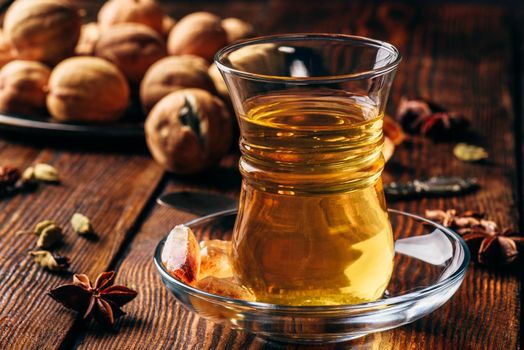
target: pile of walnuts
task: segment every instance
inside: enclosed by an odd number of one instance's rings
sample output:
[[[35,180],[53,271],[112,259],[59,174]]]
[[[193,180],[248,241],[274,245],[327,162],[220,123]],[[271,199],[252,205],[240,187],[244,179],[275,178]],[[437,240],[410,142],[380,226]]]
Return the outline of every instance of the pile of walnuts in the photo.
[[[195,173],[215,163],[228,151],[232,137],[232,120],[223,81],[211,61],[217,50],[231,42],[251,36],[253,32],[252,25],[235,18],[222,19],[208,12],[191,13],[177,21],[165,14],[160,6],[153,0],[109,0],[100,9],[97,22],[83,24],[83,10],[75,7],[69,0],[16,0],[6,13],[0,40],[0,111],[45,117],[49,115],[58,122],[111,123],[121,120],[130,106],[139,104],[147,117],[145,125],[147,143],[155,159],[167,169],[179,173]]]

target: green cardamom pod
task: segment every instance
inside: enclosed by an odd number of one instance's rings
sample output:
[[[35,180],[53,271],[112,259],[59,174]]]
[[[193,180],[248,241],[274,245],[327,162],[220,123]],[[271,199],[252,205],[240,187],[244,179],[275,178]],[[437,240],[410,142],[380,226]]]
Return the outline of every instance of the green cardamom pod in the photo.
[[[45,228],[55,225],[56,227],[57,225],[54,221],[48,220],[44,220],[42,221],[37,223],[32,233],[36,235],[41,235]]]
[[[36,245],[40,248],[48,248],[52,246],[61,241],[63,237],[63,233],[61,228],[54,224],[45,227],[40,234],[39,238]]]
[[[57,169],[53,167],[50,165],[42,163],[41,163],[34,165],[34,178],[39,181],[55,183],[60,181],[59,173],[58,173]]]
[[[75,232],[81,235],[93,234],[94,232],[93,228],[89,219],[89,218],[84,215],[79,213],[74,213],[71,219],[71,224]]]
[[[477,146],[464,143],[458,143],[453,150],[454,155],[459,159],[466,162],[474,162],[482,160],[488,158],[489,154],[484,148]]]
[[[35,171],[34,167],[28,167],[22,174],[22,180],[27,182],[31,181],[35,181]]]
[[[51,252],[44,250],[40,250],[36,251],[32,251],[28,253],[33,257],[35,262],[41,266],[49,270],[54,271],[62,271],[66,270],[70,263],[69,258],[52,254]]]

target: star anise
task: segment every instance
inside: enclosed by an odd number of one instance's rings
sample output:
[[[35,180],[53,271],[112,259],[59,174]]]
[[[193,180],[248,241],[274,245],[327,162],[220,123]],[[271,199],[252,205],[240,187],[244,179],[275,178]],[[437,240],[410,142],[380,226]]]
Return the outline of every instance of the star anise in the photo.
[[[5,195],[14,189],[15,185],[20,178],[21,174],[18,168],[11,166],[0,166],[0,197]]]
[[[462,115],[454,111],[450,111],[435,103],[421,98],[414,99],[410,99],[403,97],[400,102],[398,107],[396,116],[404,129],[408,132],[416,134],[421,134],[436,139],[447,139],[458,135],[466,130],[469,125],[469,121]]]
[[[504,265],[508,265],[514,262],[518,257],[519,253],[517,245],[518,241],[522,240],[522,237],[515,237],[499,235],[496,235],[487,237],[482,240],[478,253],[478,261],[482,264],[490,266]]]
[[[519,249],[524,241],[524,237],[519,236],[514,232],[508,229],[501,231],[496,223],[493,221],[485,219],[485,214],[471,211],[464,212],[459,215],[454,209],[444,211],[442,210],[426,210],[426,217],[453,229],[462,236],[470,249],[472,256],[476,257],[478,262],[487,266],[498,266],[509,265],[517,259],[519,254]]]
[[[35,190],[38,183],[25,179],[18,168],[11,166],[0,166],[0,198],[14,195],[21,192],[27,192]]]
[[[113,285],[115,274],[114,272],[104,272],[99,275],[93,285],[86,274],[75,274],[73,277],[73,283],[63,285],[49,291],[49,295],[58,302],[70,309],[77,311],[85,319],[93,316],[96,320],[104,325],[114,326],[116,318],[125,314],[120,308],[135,298],[138,293],[124,286],[117,285]]]

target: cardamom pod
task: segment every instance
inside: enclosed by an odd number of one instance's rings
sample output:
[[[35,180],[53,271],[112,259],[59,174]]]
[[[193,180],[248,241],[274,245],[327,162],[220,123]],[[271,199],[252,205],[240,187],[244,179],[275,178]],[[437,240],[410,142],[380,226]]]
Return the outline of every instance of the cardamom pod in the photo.
[[[93,234],[94,232],[93,228],[89,219],[89,218],[84,215],[79,213],[74,213],[71,219],[71,224],[73,228],[73,229],[77,234],[82,235]]]
[[[37,251],[32,251],[28,253],[33,257],[35,262],[41,266],[49,270],[54,271],[65,271],[70,264],[69,258],[57,255],[53,255],[51,252],[44,250],[39,250]]]
[[[54,225],[56,224],[52,224],[45,227],[40,234],[39,238],[37,242],[37,247],[42,248],[48,248],[54,245],[62,240],[63,236],[63,232],[60,226]]]
[[[44,230],[46,228],[55,225],[53,226],[58,226],[56,223],[50,220],[44,220],[42,221],[37,223],[32,233],[40,236]]]
[[[42,163],[41,163],[34,165],[34,178],[39,181],[55,183],[60,181],[59,173],[58,173],[57,169],[53,167],[50,165]]]
[[[464,143],[460,143],[455,146],[453,151],[454,155],[459,159],[466,162],[474,162],[482,160],[488,158],[489,154],[484,148],[477,146]]]
[[[35,181],[35,171],[34,167],[27,167],[29,168],[25,169],[21,176],[22,180],[28,182]]]
[[[37,223],[33,229],[34,230],[28,231],[22,230],[17,232],[17,235],[21,235],[28,234],[40,236],[44,230],[46,228],[52,226],[58,226],[54,221],[48,220],[44,220],[42,221]]]

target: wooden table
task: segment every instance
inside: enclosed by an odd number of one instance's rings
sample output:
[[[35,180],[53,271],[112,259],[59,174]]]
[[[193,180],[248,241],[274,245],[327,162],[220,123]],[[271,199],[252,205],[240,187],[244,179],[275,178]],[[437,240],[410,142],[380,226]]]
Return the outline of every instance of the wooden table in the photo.
[[[51,143],[3,133],[0,140],[0,165],[12,164],[24,168],[36,162],[50,163],[60,169],[64,181],[58,186],[42,186],[37,193],[22,195],[0,201],[0,349],[33,349],[69,348],[94,349],[265,349],[304,348],[267,342],[255,336],[212,324],[183,309],[162,285],[152,262],[153,249],[170,228],[195,217],[188,213],[158,206],[154,201],[161,193],[180,189],[216,192],[234,196],[238,195],[240,178],[231,157],[222,168],[201,176],[184,178],[168,175],[141,148],[73,146],[69,143]],[[491,152],[488,164],[465,164],[452,157],[453,143],[434,143],[424,138],[416,138],[398,150],[386,168],[385,180],[404,180],[440,174],[478,177],[481,191],[459,198],[427,199],[390,203],[391,207],[422,214],[425,208],[450,208],[483,210],[501,225],[523,230],[522,108],[523,48],[522,9],[487,5],[440,4],[436,2],[424,6],[393,3],[372,5],[365,1],[257,1],[199,2],[184,1],[165,5],[176,18],[201,8],[226,16],[236,16],[253,21],[261,34],[295,32],[339,32],[373,37],[391,42],[399,48],[404,57],[393,88],[388,110],[392,112],[402,95],[428,97],[468,116],[480,142]],[[337,348],[354,345],[365,349],[519,349],[520,279],[518,273],[491,270],[471,264],[463,285],[450,301],[431,315],[404,327],[366,337]],[[71,270],[94,277],[102,271],[116,270],[118,282],[139,290],[138,298],[124,308],[128,315],[118,321],[117,332],[107,332],[94,324],[85,324],[75,319],[75,315],[46,296],[46,290],[69,281],[71,277],[49,273],[36,266],[26,252],[34,248],[34,241],[16,235],[16,231],[32,227],[36,222],[49,218],[65,224],[74,212],[82,212],[91,218],[99,234],[98,241],[82,240],[69,233],[60,252],[72,258]],[[93,8],[93,2],[82,1]]]

